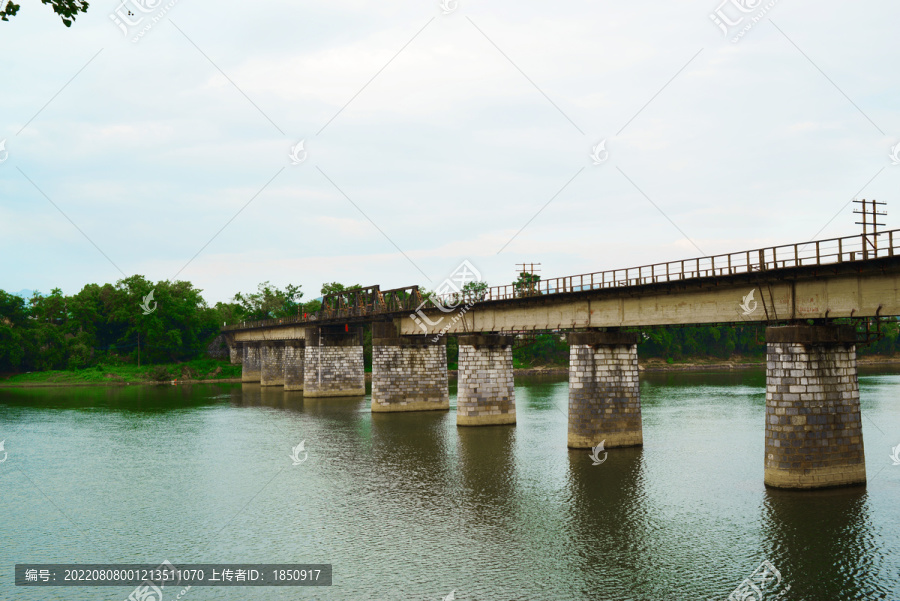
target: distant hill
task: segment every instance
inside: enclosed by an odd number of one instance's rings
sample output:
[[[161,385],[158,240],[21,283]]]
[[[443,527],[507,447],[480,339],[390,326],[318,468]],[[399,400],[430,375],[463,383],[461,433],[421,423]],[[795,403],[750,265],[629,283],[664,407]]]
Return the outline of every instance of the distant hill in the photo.
[[[18,292],[14,293],[14,294],[23,298],[27,300],[32,298],[34,291],[32,290],[27,289],[23,289]]]

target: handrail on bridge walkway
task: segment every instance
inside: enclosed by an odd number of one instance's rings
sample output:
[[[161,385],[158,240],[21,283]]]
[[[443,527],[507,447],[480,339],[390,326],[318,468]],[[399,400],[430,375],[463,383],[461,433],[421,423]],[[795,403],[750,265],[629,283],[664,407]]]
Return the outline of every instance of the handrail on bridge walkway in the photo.
[[[523,285],[514,284],[491,287],[474,295],[450,294],[434,297],[447,306],[454,306],[467,302],[497,301],[619,287],[626,287],[809,266],[820,266],[890,257],[900,254],[900,229],[771,247],[732,253],[561,277]],[[279,325],[302,324],[314,325],[323,320],[384,315],[416,310],[423,300],[416,286],[380,293],[377,286],[338,294],[341,301],[336,308],[325,308],[315,313],[282,318],[239,323],[223,327],[223,331],[249,329]]]

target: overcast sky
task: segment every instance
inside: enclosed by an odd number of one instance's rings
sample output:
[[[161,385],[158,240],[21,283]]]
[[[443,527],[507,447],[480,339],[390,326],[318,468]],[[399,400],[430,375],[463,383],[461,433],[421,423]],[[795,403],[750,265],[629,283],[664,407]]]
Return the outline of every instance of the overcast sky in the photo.
[[[898,224],[900,169],[888,155],[900,141],[899,2],[771,1],[609,2],[438,1],[258,0],[253,3],[204,0],[95,0],[69,29],[39,0],[20,0],[20,14],[0,27],[0,153],[0,289],[77,292],[84,284],[111,282],[136,273],[154,280],[189,279],[212,304],[264,282],[302,284],[307,300],[326,282],[435,287],[467,258],[492,286],[513,281],[517,262],[539,262],[546,278],[841,235],[857,233],[849,200],[870,197],[889,202],[888,228]],[[709,15],[732,22],[727,37]]]

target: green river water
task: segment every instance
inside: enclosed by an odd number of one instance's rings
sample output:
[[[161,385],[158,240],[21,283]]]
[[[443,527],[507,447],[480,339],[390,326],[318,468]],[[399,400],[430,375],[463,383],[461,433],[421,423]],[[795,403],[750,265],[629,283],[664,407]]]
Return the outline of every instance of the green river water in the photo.
[[[0,464],[0,599],[98,601],[126,599],[134,587],[15,587],[13,572],[16,563],[184,564],[189,563],[332,563],[332,587],[194,587],[186,591],[167,588],[164,601],[304,599],[383,600],[466,600],[724,600],[766,560],[776,567],[782,579],[763,591],[763,599],[797,600],[900,599],[900,467],[891,460],[892,447],[900,445],[900,374],[884,372],[860,374],[868,486],[812,492],[773,491],[763,486],[764,371],[642,374],[643,448],[611,449],[602,465],[594,465],[587,451],[566,449],[568,383],[565,378],[516,380],[517,425],[457,428],[453,381],[450,411],[401,414],[371,414],[369,398],[311,399],[275,388],[236,384],[62,388],[0,389],[0,440],[5,441]],[[308,458],[295,466],[290,453],[303,440]]]

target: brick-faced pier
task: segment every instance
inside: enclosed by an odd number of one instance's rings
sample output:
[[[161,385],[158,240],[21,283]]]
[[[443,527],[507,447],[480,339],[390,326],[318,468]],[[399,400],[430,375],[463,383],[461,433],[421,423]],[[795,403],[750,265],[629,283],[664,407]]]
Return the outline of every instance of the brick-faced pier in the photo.
[[[228,343],[229,356],[229,360],[231,364],[241,364],[243,359],[243,351],[241,342],[236,342],[232,341]]]
[[[261,386],[281,386],[284,382],[284,366],[283,362],[284,350],[284,341],[278,340],[269,340],[260,343],[261,356],[260,375],[260,382]]]
[[[637,348],[638,334],[617,332],[569,333],[568,340],[570,347],[568,426],[567,444],[569,448],[591,448],[605,441],[605,448],[636,446],[643,444]]]
[[[495,425],[500,424],[515,424],[516,420],[512,347],[515,337],[495,335],[471,335],[458,337],[459,352],[458,369],[457,426]]]
[[[392,323],[375,322],[372,326],[373,337],[372,412],[387,412],[445,410],[449,409],[446,338],[441,336],[435,343],[432,336],[400,337]]]
[[[242,350],[242,382],[260,382],[260,342],[241,342]]]
[[[283,379],[285,391],[298,391],[303,390],[304,384],[305,340],[285,340],[283,363]]]
[[[365,382],[362,337],[362,327],[331,326],[305,328],[305,347],[303,388],[305,397],[325,397],[358,396],[365,394]]]
[[[764,482],[770,487],[803,489],[865,484],[866,480],[855,345],[855,329],[851,326],[787,326],[766,328],[767,370]]]

